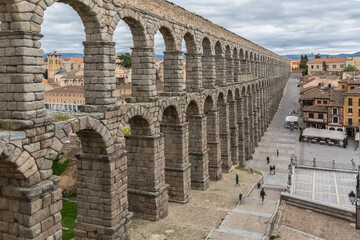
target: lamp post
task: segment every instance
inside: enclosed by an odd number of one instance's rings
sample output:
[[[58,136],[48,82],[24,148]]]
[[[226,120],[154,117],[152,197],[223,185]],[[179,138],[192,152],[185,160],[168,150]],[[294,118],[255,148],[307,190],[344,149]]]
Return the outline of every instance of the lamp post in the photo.
[[[356,180],[357,181],[356,186],[356,194],[352,191],[348,194],[350,202],[352,203],[352,206],[355,202],[356,218],[356,229],[360,229],[360,164],[358,167],[357,177]]]

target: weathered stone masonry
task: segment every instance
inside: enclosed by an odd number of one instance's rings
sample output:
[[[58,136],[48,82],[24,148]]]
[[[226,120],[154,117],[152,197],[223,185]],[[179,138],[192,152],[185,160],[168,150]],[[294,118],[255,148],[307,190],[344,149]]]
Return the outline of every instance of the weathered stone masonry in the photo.
[[[213,181],[217,181],[235,165],[245,165],[274,115],[283,93],[289,74],[288,64],[279,56],[212,23],[171,3],[161,0],[58,0],[0,0],[0,239],[61,239],[61,190],[58,186],[59,178],[52,174],[52,163],[70,133],[76,133],[82,141],[82,153],[77,156],[77,190],[78,216],[75,229],[76,239],[129,239],[131,222],[134,215],[149,220],[156,220],[167,217],[169,200],[185,204],[191,197],[191,189],[206,190]],[[84,43],[85,81],[85,105],[81,107],[81,113],[68,121],[55,123],[51,116],[47,116],[44,106],[44,89],[42,83],[43,52],[41,48],[41,27],[45,10],[56,2],[63,2],[70,5],[81,17],[85,30],[86,39]],[[116,106],[114,67],[115,53],[114,32],[119,21],[125,21],[130,27],[134,41],[133,58],[132,97],[126,106]],[[163,34],[166,46],[164,68],[164,80],[165,92],[160,96],[156,96],[154,36],[158,30]],[[181,45],[183,38],[186,42],[187,76],[186,91],[182,87]],[[131,135],[124,136],[123,131],[126,124],[131,125]]]

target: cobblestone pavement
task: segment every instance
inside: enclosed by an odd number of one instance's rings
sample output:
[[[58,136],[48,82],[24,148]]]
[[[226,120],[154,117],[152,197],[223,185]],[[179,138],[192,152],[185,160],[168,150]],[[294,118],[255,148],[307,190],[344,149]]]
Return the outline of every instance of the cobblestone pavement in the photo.
[[[355,185],[356,174],[343,172],[330,171],[326,171],[310,169],[296,169],[295,176],[295,195],[307,198],[313,200],[335,205],[347,207],[352,207],[350,202],[348,198],[348,194],[351,190],[355,191]]]

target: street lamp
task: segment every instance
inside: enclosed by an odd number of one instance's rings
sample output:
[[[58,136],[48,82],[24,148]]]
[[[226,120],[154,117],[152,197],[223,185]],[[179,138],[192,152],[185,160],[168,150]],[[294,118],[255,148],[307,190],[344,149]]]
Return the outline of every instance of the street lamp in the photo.
[[[356,229],[360,229],[360,166],[359,164],[358,169],[356,181],[356,194],[352,191],[348,194],[349,200],[352,204],[353,206],[355,202],[356,220]]]

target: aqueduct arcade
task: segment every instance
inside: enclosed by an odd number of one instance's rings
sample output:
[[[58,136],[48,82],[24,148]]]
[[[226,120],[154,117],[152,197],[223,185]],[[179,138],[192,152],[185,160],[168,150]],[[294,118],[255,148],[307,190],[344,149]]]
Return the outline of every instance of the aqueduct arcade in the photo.
[[[290,68],[283,58],[200,17],[166,1],[160,0],[65,0],[59,1],[69,5],[81,16],[86,36],[84,44],[85,80],[85,104],[81,108],[81,113],[64,122],[56,122],[45,112],[42,79],[43,51],[41,47],[41,26],[45,10],[57,0],[0,0],[0,219],[0,239],[61,239],[61,190],[58,186],[59,178],[51,173],[52,163],[70,133],[76,133],[82,141],[82,153],[77,156],[77,190],[78,216],[75,229],[76,239],[128,239],[131,221],[134,215],[149,220],[158,220],[167,216],[169,200],[185,204],[191,197],[192,189],[206,191],[212,181],[218,181],[235,165],[246,165],[276,111],[289,75]],[[133,37],[132,59],[133,63],[132,96],[124,106],[116,106],[114,69],[115,53],[113,34],[119,21],[125,21],[130,27]],[[154,36],[158,30],[162,33],[166,47],[164,54],[164,94],[157,95],[155,85],[155,67]],[[181,62],[183,55],[181,44],[184,39],[186,43],[186,90],[182,84],[183,77]],[[131,134],[124,136],[123,131],[128,123],[131,127]]]

